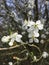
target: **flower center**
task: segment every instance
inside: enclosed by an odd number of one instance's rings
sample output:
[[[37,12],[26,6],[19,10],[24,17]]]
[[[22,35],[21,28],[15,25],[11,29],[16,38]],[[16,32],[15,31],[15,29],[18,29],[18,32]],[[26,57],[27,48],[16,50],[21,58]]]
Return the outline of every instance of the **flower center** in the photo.
[[[38,28],[38,24],[36,24],[35,23],[34,28]]]

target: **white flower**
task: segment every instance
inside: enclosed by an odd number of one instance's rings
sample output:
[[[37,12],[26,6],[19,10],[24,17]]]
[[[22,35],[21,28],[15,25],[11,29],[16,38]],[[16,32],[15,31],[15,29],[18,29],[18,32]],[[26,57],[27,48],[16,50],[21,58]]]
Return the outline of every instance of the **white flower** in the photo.
[[[8,42],[10,38],[10,36],[3,36],[1,40],[3,42]]]
[[[3,42],[10,42],[8,44],[10,45],[8,46],[13,46],[14,41],[19,42],[21,42],[22,35],[17,33],[17,32],[14,33],[8,36],[3,36],[1,40]]]
[[[7,63],[10,65],[13,65],[13,63],[11,62]]]
[[[39,40],[36,38],[39,37],[39,32],[38,34],[39,30],[42,30],[43,29],[43,25],[40,20],[39,20],[35,22],[31,21],[27,26],[29,26],[29,29],[27,29],[28,34],[28,38],[30,38],[29,41],[31,44],[34,40],[34,42],[39,43]],[[31,23],[31,24],[30,25],[30,23]]]
[[[27,26],[30,27],[35,24],[34,23],[32,20],[30,22],[29,20]]]
[[[34,31],[33,32],[29,32],[28,37],[30,38],[33,37],[31,38],[38,37],[39,37],[39,33]]]
[[[21,35],[16,32],[16,33],[11,34],[10,37],[11,39],[9,43],[9,46],[12,46],[14,42],[14,41],[19,42],[21,42],[22,35]]]
[[[17,32],[13,34],[9,37],[14,38],[15,41],[20,42],[21,42],[22,35],[17,33]]]
[[[44,29],[43,28],[43,25],[39,19],[38,21],[34,22],[34,28],[40,30]]]
[[[36,38],[39,37],[39,33],[38,32],[34,33],[36,32],[31,32],[28,34],[29,42],[30,43],[34,42],[33,41],[37,43],[39,43],[39,40]]]
[[[30,21],[25,20],[22,27],[23,29],[27,29],[27,28],[32,26],[34,23],[31,19],[31,21],[29,20]]]
[[[47,58],[48,57],[48,53],[47,52],[43,52],[42,56],[43,58]]]
[[[34,26],[30,27],[36,31],[42,30],[43,29],[43,25],[39,19],[38,21],[34,22],[32,22],[32,25]]]
[[[27,26],[29,26],[29,29],[27,29],[28,32],[35,31],[35,32],[38,32],[38,31],[43,29],[43,25],[40,20],[36,21],[36,22],[34,22],[32,21],[32,23],[30,22]],[[31,24],[30,24],[31,23]],[[30,26],[29,25],[30,25]]]
[[[31,30],[37,31],[38,33],[38,31],[43,29],[43,25],[40,20],[39,20],[35,22],[31,20],[32,21],[28,20],[29,21],[25,20],[23,26],[22,27],[23,29],[27,29],[29,27],[28,31]]]

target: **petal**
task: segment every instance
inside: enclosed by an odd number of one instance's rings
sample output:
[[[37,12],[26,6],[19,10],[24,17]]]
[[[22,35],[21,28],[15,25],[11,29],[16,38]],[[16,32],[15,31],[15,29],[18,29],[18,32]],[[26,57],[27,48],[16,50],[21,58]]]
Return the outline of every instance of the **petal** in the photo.
[[[35,22],[37,23],[35,24],[41,24],[41,21],[39,20]]]
[[[28,35],[28,38],[31,38],[33,34],[31,31]]]
[[[29,39],[29,43],[32,43],[33,41],[33,39]]]
[[[7,63],[10,65],[13,65],[13,63],[11,62]]]
[[[21,38],[17,38],[16,36],[16,41],[19,42],[21,42]]]
[[[35,24],[35,22],[31,21],[29,21],[27,26],[29,26],[29,27]]]
[[[22,35],[18,34],[16,37],[16,41],[19,42],[21,42]]]
[[[39,40],[36,38],[34,38],[34,41],[35,43],[39,43]]]
[[[34,32],[34,37],[39,37],[39,33],[35,31]]]
[[[42,58],[47,58],[49,55],[48,53],[44,51],[42,55],[44,57]]]
[[[9,46],[13,46],[13,42],[9,42]]]
[[[18,34],[17,36],[18,38],[22,38],[22,35]]]
[[[37,28],[35,28],[34,31],[37,32],[40,30]]]
[[[9,43],[8,42],[9,46],[13,46],[14,41],[13,37]]]
[[[39,30],[42,30],[43,28],[43,24],[39,24],[41,25],[38,25]]]

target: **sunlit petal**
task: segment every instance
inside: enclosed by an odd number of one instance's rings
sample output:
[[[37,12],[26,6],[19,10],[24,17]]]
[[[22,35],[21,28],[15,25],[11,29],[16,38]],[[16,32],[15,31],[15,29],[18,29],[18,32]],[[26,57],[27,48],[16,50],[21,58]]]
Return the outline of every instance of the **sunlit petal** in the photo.
[[[3,42],[8,42],[10,38],[10,36],[3,36],[1,40]]]
[[[39,43],[39,40],[36,38],[34,38],[34,42]]]
[[[29,39],[29,43],[32,43],[33,41],[33,39]]]

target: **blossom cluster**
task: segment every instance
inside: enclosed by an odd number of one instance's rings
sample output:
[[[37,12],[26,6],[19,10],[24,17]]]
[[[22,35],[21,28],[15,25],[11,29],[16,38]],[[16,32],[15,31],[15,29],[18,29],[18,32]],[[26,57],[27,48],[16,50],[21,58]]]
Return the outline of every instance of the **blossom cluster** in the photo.
[[[13,46],[14,41],[19,42],[21,42],[22,35],[17,33],[17,32],[14,33],[8,36],[3,36],[1,40],[1,41],[5,43],[10,42],[8,44],[10,45],[8,46]]]
[[[29,43],[32,43],[33,41],[37,43],[39,43],[38,36],[39,38],[39,30],[42,30],[43,29],[43,25],[40,20],[39,20],[35,22],[31,20],[32,21],[28,20],[30,21],[25,20],[22,26],[22,29],[26,30],[28,33]],[[16,32],[12,34],[7,36],[3,36],[1,40],[2,42],[7,43],[8,41],[9,46],[13,46],[14,41],[19,42],[21,43],[22,39],[21,41],[22,36],[23,38],[22,34],[19,34]],[[27,39],[27,41],[28,41],[28,40]]]
[[[32,43],[33,41],[37,43],[39,43],[39,40],[37,39],[39,36],[39,30],[42,30],[43,29],[43,25],[40,20],[39,20],[35,22],[31,20],[32,21],[26,21],[26,19],[22,27],[23,29],[27,30],[28,33],[29,43]]]

